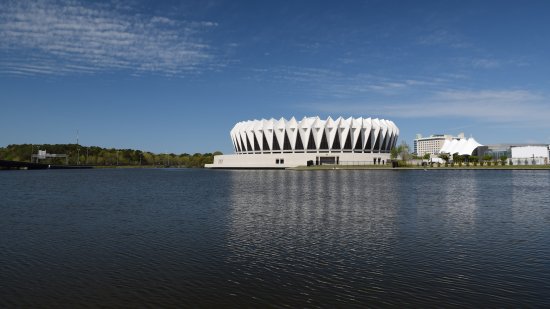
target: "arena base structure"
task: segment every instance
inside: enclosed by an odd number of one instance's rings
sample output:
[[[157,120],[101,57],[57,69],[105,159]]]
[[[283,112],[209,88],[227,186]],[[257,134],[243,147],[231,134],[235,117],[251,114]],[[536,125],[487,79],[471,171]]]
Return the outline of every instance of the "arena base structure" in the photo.
[[[224,169],[281,169],[301,166],[324,165],[378,165],[387,163],[390,159],[390,150],[396,146],[399,130],[392,121],[374,118],[341,118],[333,119],[329,117],[325,120],[315,117],[305,117],[298,122],[293,116],[290,120],[279,119],[243,121],[236,124],[229,134],[236,154],[215,156],[212,164],[206,164],[205,168]]]

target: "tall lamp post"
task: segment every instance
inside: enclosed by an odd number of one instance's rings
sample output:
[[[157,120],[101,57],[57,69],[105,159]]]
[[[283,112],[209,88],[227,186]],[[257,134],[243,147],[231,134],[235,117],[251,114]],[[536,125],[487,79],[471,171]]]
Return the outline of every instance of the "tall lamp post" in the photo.
[[[79,130],[77,129],[76,141],[77,151],[77,165],[80,165],[79,156],[80,147],[79,146]]]

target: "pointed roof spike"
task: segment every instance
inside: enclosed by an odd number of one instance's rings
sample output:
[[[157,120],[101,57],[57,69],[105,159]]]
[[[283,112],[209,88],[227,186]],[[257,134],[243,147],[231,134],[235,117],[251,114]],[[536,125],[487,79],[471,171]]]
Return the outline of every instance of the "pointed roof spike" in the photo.
[[[250,142],[252,148],[260,147],[254,151],[262,150],[269,144],[270,149],[274,148],[272,144],[274,139],[281,143],[287,135],[291,144],[291,148],[295,149],[298,137],[306,149],[311,131],[313,135],[315,146],[318,150],[325,135],[330,150],[337,137],[343,147],[351,141],[353,149],[365,149],[367,142],[373,146],[380,136],[380,149],[388,149],[394,146],[399,134],[399,129],[393,121],[381,118],[348,117],[348,118],[339,117],[335,119],[331,115],[322,120],[319,116],[309,117],[305,116],[299,121],[293,116],[288,120],[283,117],[278,119],[272,118],[268,119],[264,118],[238,122],[230,129],[230,137],[233,143],[244,152],[249,151],[247,143]],[[449,145],[455,153],[468,152],[479,144],[471,137]],[[357,145],[360,139],[362,144]],[[267,144],[262,142],[265,138]]]

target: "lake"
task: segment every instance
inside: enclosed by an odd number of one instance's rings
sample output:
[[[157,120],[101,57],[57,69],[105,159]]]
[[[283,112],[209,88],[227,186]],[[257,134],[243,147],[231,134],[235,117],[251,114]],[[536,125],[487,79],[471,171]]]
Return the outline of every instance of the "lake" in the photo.
[[[0,307],[267,307],[341,307],[390,306],[423,307],[427,306],[466,307],[550,307],[550,171],[443,170],[271,171],[236,171],[189,169],[96,169],[84,170],[0,171]]]

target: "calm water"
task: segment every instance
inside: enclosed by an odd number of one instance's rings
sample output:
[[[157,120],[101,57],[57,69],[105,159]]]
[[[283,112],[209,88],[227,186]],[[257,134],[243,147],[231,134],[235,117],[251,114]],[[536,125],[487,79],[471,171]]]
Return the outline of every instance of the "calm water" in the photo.
[[[0,171],[0,307],[120,306],[178,307],[185,306],[264,307],[268,305],[297,307],[431,306],[508,306],[550,307],[550,171],[227,171],[154,169],[149,170]]]

